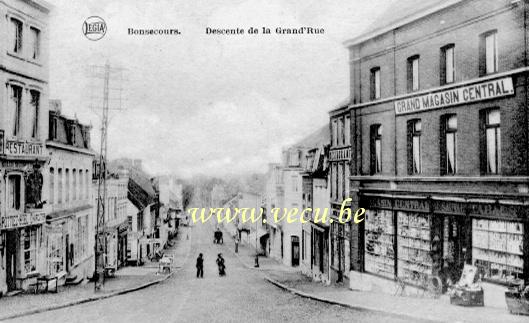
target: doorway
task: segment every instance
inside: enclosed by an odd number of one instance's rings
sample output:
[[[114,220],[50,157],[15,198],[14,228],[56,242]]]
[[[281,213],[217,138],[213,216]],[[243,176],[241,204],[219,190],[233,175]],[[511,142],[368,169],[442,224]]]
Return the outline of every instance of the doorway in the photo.
[[[467,233],[465,231],[465,220],[460,217],[454,216],[445,216],[443,223],[443,257],[442,270],[445,281],[450,280],[453,284],[460,278],[467,254],[465,254]]]
[[[17,264],[16,260],[17,248],[17,231],[7,231],[6,234],[6,281],[8,292],[16,289],[16,278]]]
[[[295,236],[292,236],[291,239],[291,264],[294,268],[295,267],[299,266],[299,264],[300,258],[299,260],[300,252],[300,246],[299,237]]]

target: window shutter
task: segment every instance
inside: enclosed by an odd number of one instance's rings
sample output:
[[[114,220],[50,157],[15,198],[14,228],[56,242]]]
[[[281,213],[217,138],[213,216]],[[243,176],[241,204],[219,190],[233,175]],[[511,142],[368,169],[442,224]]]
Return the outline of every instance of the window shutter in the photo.
[[[413,121],[408,121],[407,124],[407,170],[409,175],[413,175],[413,142],[412,144],[413,137],[412,139],[413,131],[413,125],[414,125]]]
[[[376,126],[372,125],[370,128],[370,173],[371,175],[375,174],[376,170],[376,153],[375,144]]]
[[[440,174],[442,175],[446,175],[447,171],[446,154],[447,153],[446,148],[446,122],[448,118],[448,116],[446,115],[442,115],[440,121],[440,153]]]
[[[486,75],[486,52],[485,39],[485,35],[481,35],[479,41],[479,76],[482,76]]]
[[[480,157],[479,155],[480,161],[480,174],[483,175],[487,173],[487,159],[486,136],[486,110],[481,110],[479,113],[479,139]]]
[[[413,66],[411,58],[410,57],[407,61],[407,92],[411,92],[413,87]]]
[[[441,49],[440,62],[440,85],[445,85],[446,83],[446,51],[447,47],[445,47]]]

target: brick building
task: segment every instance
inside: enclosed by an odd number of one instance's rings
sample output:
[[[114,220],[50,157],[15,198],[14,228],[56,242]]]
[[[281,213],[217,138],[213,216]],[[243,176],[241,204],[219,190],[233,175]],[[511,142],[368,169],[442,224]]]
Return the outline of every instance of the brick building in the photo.
[[[343,117],[352,119],[349,130],[351,135],[350,181],[352,208],[363,207],[367,209],[366,221],[351,227],[351,285],[381,278],[410,277],[413,272],[438,275],[444,280],[457,279],[464,264],[477,265],[483,278],[486,303],[504,290],[503,286],[519,278],[529,280],[528,184],[529,166],[529,119],[527,107],[528,50],[527,45],[527,12],[529,8],[525,1],[493,0],[411,1],[399,1],[376,21],[385,23],[369,29],[363,34],[346,42],[350,55],[350,105],[331,111],[331,127]],[[337,137],[340,142],[340,133],[332,131],[331,162]],[[332,177],[343,172],[332,167]]]

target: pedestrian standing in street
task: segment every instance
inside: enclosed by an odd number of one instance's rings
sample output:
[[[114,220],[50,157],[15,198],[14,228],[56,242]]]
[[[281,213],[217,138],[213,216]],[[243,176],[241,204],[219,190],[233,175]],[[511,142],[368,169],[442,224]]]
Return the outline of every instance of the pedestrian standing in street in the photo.
[[[239,236],[238,233],[236,233],[234,238],[235,246],[235,253],[238,253],[239,240]]]
[[[203,261],[204,263],[203,255],[201,252],[198,257],[196,262],[197,274],[197,278],[203,278]]]

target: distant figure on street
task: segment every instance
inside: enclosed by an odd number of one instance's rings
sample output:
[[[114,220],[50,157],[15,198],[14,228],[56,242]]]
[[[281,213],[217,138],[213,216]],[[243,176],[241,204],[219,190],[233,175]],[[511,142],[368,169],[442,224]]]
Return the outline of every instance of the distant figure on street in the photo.
[[[203,278],[203,261],[204,263],[203,255],[201,252],[198,257],[196,262],[197,274],[197,278]]]
[[[239,236],[238,233],[236,233],[234,238],[235,246],[235,253],[238,253],[239,240]]]
[[[226,274],[225,271],[225,262],[224,258],[223,258],[221,253],[219,253],[216,262],[218,266],[219,274],[219,276],[224,276]]]

